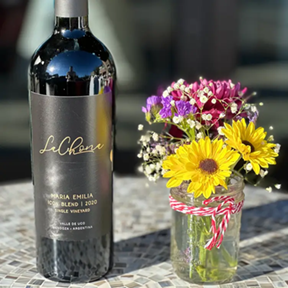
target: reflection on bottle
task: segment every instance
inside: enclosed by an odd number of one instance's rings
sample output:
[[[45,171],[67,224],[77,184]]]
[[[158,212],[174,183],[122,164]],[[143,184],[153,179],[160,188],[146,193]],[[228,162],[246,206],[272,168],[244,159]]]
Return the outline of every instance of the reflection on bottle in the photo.
[[[73,66],[70,66],[70,68],[68,72],[67,73],[67,77],[66,75],[67,82],[75,82],[78,78],[77,74],[76,73],[73,69]]]

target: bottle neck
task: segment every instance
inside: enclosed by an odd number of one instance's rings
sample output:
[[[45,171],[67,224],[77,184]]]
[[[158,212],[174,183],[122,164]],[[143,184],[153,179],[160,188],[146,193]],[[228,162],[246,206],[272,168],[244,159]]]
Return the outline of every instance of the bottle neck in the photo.
[[[77,30],[83,30],[88,27],[88,0],[55,0],[55,27],[57,31],[62,29],[69,30],[79,29]]]
[[[69,30],[71,31],[76,30],[85,30],[89,29],[88,24],[88,16],[82,17],[75,17],[69,18],[57,17],[56,15],[55,22],[55,29],[56,31]]]

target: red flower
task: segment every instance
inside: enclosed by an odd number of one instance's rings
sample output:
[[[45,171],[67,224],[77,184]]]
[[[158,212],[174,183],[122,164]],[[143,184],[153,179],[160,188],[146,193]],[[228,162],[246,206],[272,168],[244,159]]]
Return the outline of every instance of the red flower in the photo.
[[[174,125],[171,125],[171,127],[169,131],[169,135],[170,133],[173,137],[178,138],[182,138],[183,136],[183,131],[179,129]]]
[[[215,129],[223,125],[223,119],[230,120],[234,118],[238,115],[241,108],[246,101],[245,94],[248,88],[241,89],[241,83],[233,84],[231,80],[225,81],[214,81],[212,80],[208,81],[205,79],[200,79],[200,83],[196,82],[190,85],[189,87],[191,90],[189,94],[190,100],[195,101],[198,109],[197,120],[204,124],[210,125],[214,124]],[[201,118],[200,120],[201,115],[200,110],[202,110],[202,114],[208,114],[212,115],[212,119],[206,122]]]

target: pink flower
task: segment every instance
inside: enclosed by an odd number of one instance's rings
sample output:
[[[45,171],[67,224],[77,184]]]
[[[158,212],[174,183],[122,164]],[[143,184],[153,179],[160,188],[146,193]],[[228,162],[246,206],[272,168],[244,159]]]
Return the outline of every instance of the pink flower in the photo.
[[[186,87],[184,88],[189,88],[189,85],[185,80],[183,84],[179,84],[178,82],[174,82],[171,84],[171,88],[174,90],[168,94],[172,96],[173,96],[173,100],[176,101],[182,100],[186,101],[190,100],[189,99],[188,93],[183,90],[184,85]]]
[[[209,113],[212,117],[213,118],[209,121],[210,120],[204,120],[203,117],[200,122],[203,124],[208,125],[215,125],[213,126],[216,130],[219,126],[223,126],[220,124],[223,124],[219,120],[221,112],[218,110],[214,108],[210,109],[212,110],[207,110],[202,112],[202,118],[203,116],[204,115],[209,115]],[[197,118],[199,118],[198,116]]]
[[[223,124],[223,120],[230,120],[237,116],[244,102],[246,102],[245,95],[247,88],[241,89],[241,83],[233,84],[231,80],[225,81],[215,81],[211,80],[207,81],[206,79],[200,79],[199,83],[197,82],[190,85],[191,92],[189,94],[190,100],[193,99],[196,101],[196,107],[198,107],[198,119],[201,123],[210,125],[213,124],[216,129]],[[201,118],[200,109],[202,109],[202,114],[212,114],[212,119],[206,123]],[[224,118],[219,116],[223,116],[225,114]]]

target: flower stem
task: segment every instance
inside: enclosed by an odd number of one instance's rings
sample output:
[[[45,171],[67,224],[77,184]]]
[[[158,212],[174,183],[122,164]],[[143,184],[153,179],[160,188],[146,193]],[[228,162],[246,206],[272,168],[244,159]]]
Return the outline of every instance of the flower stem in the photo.
[[[195,228],[195,223],[194,216],[190,214],[187,215],[188,219],[188,222],[189,238],[190,258],[189,265],[189,278],[193,279],[193,258],[195,254],[194,255],[195,250],[195,246],[193,244],[193,237],[196,236],[194,233],[196,229]]]

